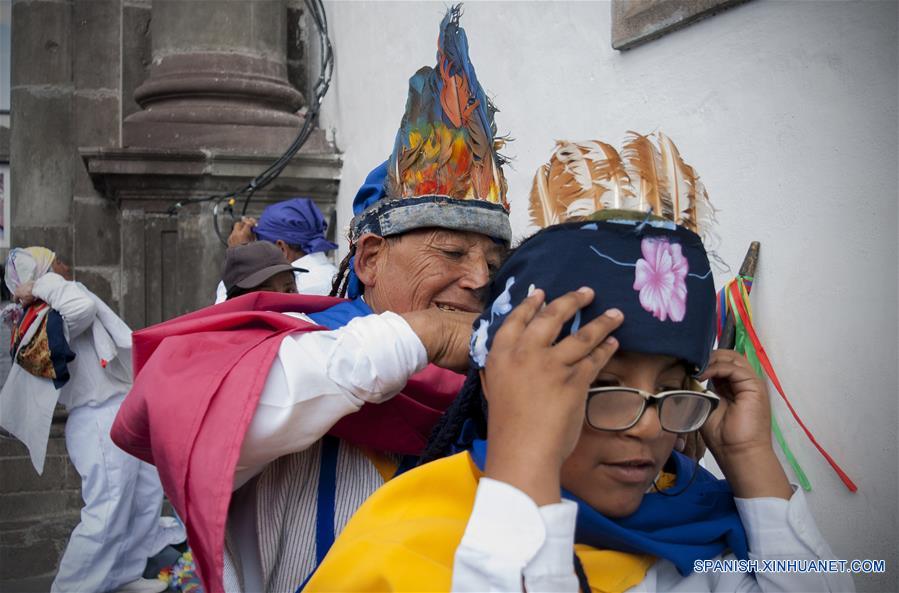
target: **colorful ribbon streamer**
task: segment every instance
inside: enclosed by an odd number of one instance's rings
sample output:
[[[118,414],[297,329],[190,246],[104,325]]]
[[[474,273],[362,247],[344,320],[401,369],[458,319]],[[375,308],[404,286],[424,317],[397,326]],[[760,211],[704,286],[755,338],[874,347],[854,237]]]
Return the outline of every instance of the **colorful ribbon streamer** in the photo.
[[[778,377],[753,325],[749,293],[752,283],[752,278],[738,276],[723,287],[718,296],[719,314],[719,337],[723,328],[727,313],[734,315],[736,339],[734,350],[747,356],[750,363],[759,375],[766,374],[799,425],[809,439],[830,465],[851,492],[856,492],[858,488],[837,463],[817,441],[814,436],[801,419],[784,392]],[[811,490],[811,484],[786,442],[776,420],[772,414],[772,430],[788,462],[794,471],[804,490]]]

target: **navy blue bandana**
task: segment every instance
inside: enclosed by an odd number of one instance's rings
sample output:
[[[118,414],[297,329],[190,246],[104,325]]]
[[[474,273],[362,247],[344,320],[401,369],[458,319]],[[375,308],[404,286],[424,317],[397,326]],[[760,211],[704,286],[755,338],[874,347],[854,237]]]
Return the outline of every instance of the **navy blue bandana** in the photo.
[[[614,306],[624,313],[624,323],[613,335],[619,340],[621,350],[675,356],[699,371],[707,364],[715,337],[715,295],[713,278],[707,255],[700,238],[693,232],[669,222],[621,220],[558,224],[539,232],[522,244],[502,267],[490,287],[488,302],[492,303],[474,324],[470,355],[475,365],[483,368],[495,334],[507,314],[536,288],[544,289],[547,302],[584,286],[594,288],[596,297],[563,330],[562,335],[568,335]]]

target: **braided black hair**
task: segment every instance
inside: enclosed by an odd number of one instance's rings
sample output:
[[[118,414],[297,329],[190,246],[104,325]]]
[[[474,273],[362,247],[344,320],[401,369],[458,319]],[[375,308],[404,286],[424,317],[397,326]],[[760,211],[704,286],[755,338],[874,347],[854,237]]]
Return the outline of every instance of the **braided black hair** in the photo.
[[[423,464],[452,454],[454,445],[459,439],[466,421],[472,420],[476,438],[484,439],[487,435],[487,403],[484,397],[478,368],[471,366],[469,370],[464,383],[459,393],[451,405],[441,417],[430,436],[419,463]]]
[[[349,269],[351,258],[355,255],[356,247],[355,243],[352,243],[348,253],[341,262],[338,271],[333,280],[330,296],[345,297],[347,292],[349,280]]]
[[[591,589],[586,572],[580,559],[576,553],[574,553],[573,558],[575,572],[581,593],[591,593]]]

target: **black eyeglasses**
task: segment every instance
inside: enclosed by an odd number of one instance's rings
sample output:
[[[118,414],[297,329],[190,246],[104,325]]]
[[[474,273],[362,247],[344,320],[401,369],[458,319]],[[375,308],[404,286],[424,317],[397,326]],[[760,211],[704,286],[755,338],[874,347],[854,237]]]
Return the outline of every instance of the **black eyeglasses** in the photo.
[[[720,400],[718,396],[710,392],[683,390],[667,391],[655,394],[631,387],[610,386],[589,389],[586,406],[586,418],[588,425],[595,429],[607,431],[622,431],[630,429],[638,423],[649,404],[656,405],[661,426],[666,431],[679,434],[691,432],[700,428],[717,406]]]

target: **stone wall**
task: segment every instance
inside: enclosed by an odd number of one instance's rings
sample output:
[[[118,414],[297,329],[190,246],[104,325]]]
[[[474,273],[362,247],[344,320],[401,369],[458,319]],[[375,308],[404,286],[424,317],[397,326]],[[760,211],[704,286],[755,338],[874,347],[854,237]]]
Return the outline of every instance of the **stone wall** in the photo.
[[[43,476],[39,476],[34,469],[25,446],[6,435],[0,435],[0,543],[0,591],[15,593],[30,591],[47,592],[71,531],[78,522],[81,504],[80,477],[66,455],[63,417],[52,425]]]
[[[137,125],[159,130],[169,122],[146,121],[148,112],[135,101],[135,94],[153,73],[152,3],[146,0],[25,0],[13,2],[11,121],[10,133],[12,246],[42,244],[73,258],[78,279],[120,312],[136,328],[162,319],[124,306],[130,292],[145,292],[148,278],[159,273],[145,270],[147,249],[162,249],[197,273],[181,275],[175,302],[157,304],[165,295],[152,291],[135,297],[151,309],[163,308],[175,315],[208,303],[222,264],[223,248],[213,234],[209,208],[186,209],[177,219],[164,214],[175,201],[239,188],[276,158],[294,136],[303,117],[284,114],[288,127],[278,127],[270,115],[264,128],[227,123],[227,116],[212,114],[225,133],[197,132],[196,127],[173,133],[173,140],[143,137]],[[157,0],[158,8],[175,6],[176,18],[187,21],[162,30],[156,53],[211,48],[220,53],[232,44],[234,56],[261,54],[283,72],[284,89],[296,87],[300,98],[309,85],[306,44],[308,35],[302,0],[260,0],[256,2],[197,0],[189,5],[197,7],[184,16],[179,1]],[[267,203],[295,195],[312,195],[328,216],[336,198],[340,161],[332,144],[318,131],[295,160],[295,179],[286,175],[271,188],[256,194],[249,213],[258,213]],[[184,246],[135,245],[133,222],[136,216],[150,227],[169,226],[164,240],[174,239]],[[111,181],[102,165],[93,171],[88,156],[119,151],[127,162],[140,164]],[[212,27],[201,44],[187,33],[203,28],[189,19],[203,19],[205,12],[217,14],[226,8],[236,14]],[[259,31],[236,38],[242,4],[258,12]],[[231,174],[216,177],[213,162],[223,152],[232,163],[243,154],[252,157]],[[252,46],[272,37],[281,41],[281,59],[268,45],[254,51]],[[259,113],[275,113],[266,107],[256,110],[251,106],[234,112],[255,114],[245,119],[263,120]],[[308,166],[309,158],[320,164],[322,155],[330,159],[330,167]],[[144,147],[157,151],[145,162],[140,162]],[[115,191],[127,177],[128,192]],[[178,162],[191,162],[190,171],[179,168]],[[216,69],[207,61],[196,70]],[[283,34],[271,33],[272,27],[283,27]],[[269,105],[262,94],[259,105]],[[203,260],[189,261],[194,253]]]

